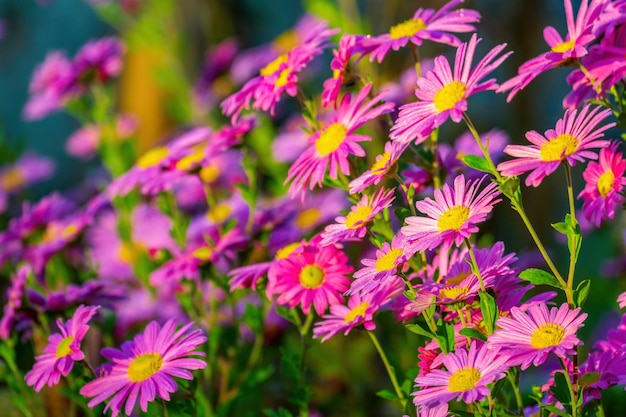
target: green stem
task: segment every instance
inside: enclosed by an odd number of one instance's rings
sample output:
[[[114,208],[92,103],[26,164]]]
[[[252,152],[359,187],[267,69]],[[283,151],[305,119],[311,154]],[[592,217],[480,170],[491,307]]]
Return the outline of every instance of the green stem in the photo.
[[[577,239],[570,249],[570,258],[567,282],[568,296],[568,302],[570,303],[570,307],[574,308],[573,299],[570,293],[573,289],[575,269],[579,244]],[[575,214],[575,210],[573,188],[571,174],[570,164],[564,163],[566,175],[567,186],[570,215],[571,226],[576,229],[577,223]]]
[[[372,341],[383,363],[388,374],[392,384],[395,392],[401,404],[403,410],[406,408],[407,400],[402,391],[396,377],[395,372],[388,359],[378,339],[374,333],[369,330],[367,333]]]
[[[405,196],[408,205],[413,216],[417,216],[416,211],[414,203],[412,197],[409,197],[408,188],[403,180],[399,176],[397,173],[393,176],[399,184]]]
[[[471,260],[474,267],[475,272],[480,284],[482,292],[486,292],[486,288],[485,288],[483,279],[482,278],[480,270],[478,266],[473,247],[470,242],[468,238],[465,238],[465,242],[468,249]]]
[[[517,409],[518,412],[523,412],[523,402],[520,389],[519,388],[519,371],[514,375],[512,371],[507,371],[507,378],[509,381],[513,390],[515,397]]]
[[[558,358],[562,366],[565,378],[570,396],[572,415],[572,417],[577,417],[578,411],[577,402],[577,398],[568,369],[562,358]]]

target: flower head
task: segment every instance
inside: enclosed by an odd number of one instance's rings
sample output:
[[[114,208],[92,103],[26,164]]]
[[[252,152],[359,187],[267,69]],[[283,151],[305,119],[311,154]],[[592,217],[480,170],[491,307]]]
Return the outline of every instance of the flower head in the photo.
[[[48,339],[48,344],[44,349],[42,355],[37,356],[33,369],[25,375],[25,380],[28,385],[34,387],[35,391],[40,391],[44,385],[52,386],[57,384],[62,376],[67,376],[72,369],[74,362],[79,361],[84,359],[84,354],[81,350],[81,343],[89,328],[88,323],[100,307],[96,306],[89,307],[82,305],[77,308],[72,318],[64,325],[61,319],[56,322],[60,332],[52,334]]]
[[[590,105],[586,105],[580,112],[576,110],[567,110],[563,118],[558,120],[555,129],[550,129],[546,131],[544,136],[533,130],[526,133],[526,137],[533,145],[506,145],[504,152],[519,159],[517,159],[500,163],[497,168],[503,176],[516,176],[526,172],[532,171],[525,180],[526,185],[535,187],[539,186],[543,179],[556,170],[563,160],[572,166],[587,159],[597,159],[597,155],[589,149],[607,146],[609,141],[599,139],[604,136],[603,132],[616,124],[609,123],[596,127],[612,113],[609,109],[601,110],[600,106],[592,109]]]
[[[91,399],[87,405],[91,408],[107,400],[105,412],[110,409],[115,417],[123,410],[126,415],[131,415],[138,399],[142,410],[146,413],[149,402],[153,402],[157,396],[168,402],[171,394],[178,389],[174,377],[192,380],[193,376],[190,370],[203,369],[207,365],[205,361],[194,356],[204,356],[203,352],[194,350],[208,339],[200,329],[192,329],[193,323],[188,323],[175,332],[175,320],[168,320],[162,327],[155,321],[148,324],[142,334],[136,335],[133,341],[126,342],[121,346],[121,350],[110,348],[103,349],[102,354],[112,362],[103,367],[104,374],[82,387],[80,391],[82,395]]]
[[[525,311],[517,307],[510,308],[510,317],[501,317],[496,324],[499,329],[488,339],[488,344],[495,349],[501,349],[503,355],[508,356],[511,366],[521,365],[522,371],[532,365],[537,366],[543,363],[551,351],[561,358],[574,352],[574,347],[582,343],[576,336],[577,330],[582,327],[587,314],[580,312],[580,308],[570,310],[567,304],[562,304],[559,308],[554,307],[549,310],[545,303],[538,303],[531,306]]]
[[[383,154],[377,156],[376,160],[369,170],[365,172],[359,177],[351,181],[349,185],[350,194],[359,193],[363,192],[367,187],[380,183],[383,179],[389,175],[394,175],[399,158],[409,145],[409,143],[386,142]]]
[[[472,69],[472,63],[476,47],[480,41],[474,33],[468,43],[463,43],[458,47],[453,72],[445,57],[440,56],[435,59],[435,67],[422,78],[418,79],[415,94],[420,101],[407,104],[400,108],[399,116],[391,130],[390,136],[392,140],[409,143],[413,140],[418,144],[424,141],[432,132],[436,128],[440,126],[449,118],[458,124],[467,108],[467,99],[472,95],[483,91],[496,89],[497,85],[494,79],[482,80],[501,64],[510,54],[510,52],[498,57],[501,51],[505,48],[506,44],[501,44],[490,50]]]
[[[120,39],[113,37],[106,37],[86,43],[76,54],[74,60],[74,65],[79,78],[82,83],[90,81],[105,82],[109,79],[118,76],[121,72],[123,63],[122,58],[124,50],[124,46]]]
[[[406,217],[407,226],[402,227],[401,232],[414,244],[417,251],[433,249],[442,244],[449,246],[453,244],[460,246],[466,238],[478,231],[476,224],[485,220],[495,204],[501,200],[497,198],[499,194],[496,184],[492,182],[479,192],[482,180],[465,182],[465,176],[461,175],[455,178],[453,188],[445,183],[442,190],[434,189],[434,199],[428,198],[416,203],[416,208],[429,217]]]

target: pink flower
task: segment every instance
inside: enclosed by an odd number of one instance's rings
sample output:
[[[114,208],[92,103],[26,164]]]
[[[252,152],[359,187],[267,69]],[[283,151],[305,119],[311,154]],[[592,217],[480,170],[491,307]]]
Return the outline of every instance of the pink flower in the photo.
[[[350,194],[359,193],[363,192],[367,187],[380,183],[386,176],[391,175],[395,172],[392,168],[397,167],[396,164],[402,154],[408,147],[410,143],[386,142],[383,154],[377,156],[376,160],[369,170],[364,173],[359,177],[353,180],[349,184],[349,188]]]

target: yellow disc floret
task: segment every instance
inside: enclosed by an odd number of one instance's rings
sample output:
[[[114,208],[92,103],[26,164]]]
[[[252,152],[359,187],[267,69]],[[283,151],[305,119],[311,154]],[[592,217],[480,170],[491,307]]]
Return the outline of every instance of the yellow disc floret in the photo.
[[[344,319],[346,323],[350,323],[359,317],[365,317],[366,311],[370,304],[366,301],[363,301],[363,302],[351,309],[346,315]]]
[[[548,347],[555,346],[561,343],[565,335],[564,329],[561,325],[554,323],[545,323],[532,333],[530,340],[530,344],[537,349],[542,349]]]
[[[615,177],[613,172],[610,170],[605,172],[598,178],[597,185],[597,189],[599,193],[602,197],[606,197],[613,188]]]
[[[560,135],[543,144],[540,149],[540,156],[543,161],[558,161],[574,153],[578,149],[579,143],[575,137],[569,134],[560,134]]]
[[[369,221],[372,213],[372,208],[367,205],[359,206],[354,209],[346,216],[345,220],[345,224],[348,229],[355,229],[360,227],[368,221]]]
[[[320,137],[316,140],[315,145],[317,151],[320,156],[326,156],[337,150],[344,140],[347,133],[347,129],[342,123],[332,123],[322,131]]]
[[[454,206],[445,212],[444,212],[438,220],[438,228],[440,232],[451,230],[459,231],[462,226],[467,221],[469,217],[470,211],[467,207],[463,206]]]
[[[452,81],[444,86],[434,94],[433,100],[433,104],[436,110],[440,113],[447,110],[453,109],[459,101],[463,99],[466,93],[466,85],[459,81]]]
[[[141,382],[151,377],[161,369],[163,363],[163,359],[161,355],[157,353],[150,353],[141,355],[134,359],[129,365],[127,372],[129,379],[133,382]]]
[[[299,275],[299,281],[305,288],[312,289],[319,287],[323,283],[325,276],[323,269],[316,265],[307,265],[303,267]]]
[[[407,37],[411,37],[426,28],[426,23],[420,18],[415,19],[409,19],[405,21],[395,25],[390,28],[389,33],[391,39],[393,40],[402,38]]]
[[[61,341],[57,347],[56,351],[55,356],[57,359],[70,355],[72,352],[71,345],[75,339],[74,336],[68,336],[61,340]]]

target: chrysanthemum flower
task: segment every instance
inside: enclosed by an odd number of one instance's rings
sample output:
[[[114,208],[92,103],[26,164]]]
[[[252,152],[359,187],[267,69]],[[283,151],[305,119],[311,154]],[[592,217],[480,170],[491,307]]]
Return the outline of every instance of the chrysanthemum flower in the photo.
[[[476,401],[481,401],[490,393],[489,384],[504,377],[509,367],[506,356],[502,355],[496,350],[489,349],[484,345],[478,348],[474,340],[467,351],[463,348],[445,355],[443,359],[443,365],[445,369],[434,369],[426,375],[419,376],[414,380],[419,388],[414,394],[414,404],[432,407],[440,406],[452,400],[468,403]]]
[[[372,86],[371,83],[363,87],[361,91],[353,98],[349,93],[344,96],[338,109],[321,131],[315,133],[308,139],[311,144],[291,166],[285,182],[291,182],[289,193],[293,196],[299,193],[304,194],[306,187],[313,189],[315,185],[321,186],[328,167],[330,178],[337,179],[339,170],[347,176],[350,172],[348,155],[365,156],[365,152],[357,142],[370,141],[371,137],[354,133],[357,129],[369,121],[392,111],[394,104],[388,103],[377,105],[380,99],[380,95],[366,101]]]
[[[417,251],[432,250],[442,244],[449,246],[453,244],[460,246],[466,238],[479,230],[476,224],[484,221],[496,203],[502,201],[496,197],[500,194],[495,183],[491,183],[478,193],[482,180],[466,182],[464,176],[460,175],[455,178],[453,188],[445,183],[442,190],[434,189],[434,200],[430,198],[417,202],[416,208],[429,217],[406,217],[407,226],[402,227],[401,232],[414,244]]]
[[[277,304],[288,305],[292,307],[298,306],[308,315],[312,304],[317,314],[322,315],[327,309],[329,305],[343,303],[343,294],[349,286],[347,275],[353,271],[348,259],[344,252],[335,245],[321,246],[316,238],[284,259],[280,260],[268,273],[268,281],[266,292],[269,299],[276,299]]]
[[[396,51],[405,46],[410,42],[418,46],[422,44],[423,40],[428,40],[453,46],[457,46],[461,43],[459,39],[450,33],[459,33],[472,32],[476,30],[472,24],[480,21],[480,14],[476,11],[469,9],[451,10],[461,4],[464,0],[451,0],[437,11],[430,9],[418,8],[412,18],[391,27],[389,33],[369,37],[364,41],[364,45],[373,49],[370,56],[371,62],[376,58],[380,64],[390,49]]]
[[[371,331],[376,328],[373,318],[374,314],[382,304],[372,297],[365,296],[363,297],[359,294],[355,294],[349,298],[347,305],[341,304],[334,304],[330,306],[330,314],[323,315],[321,321],[315,323],[313,334],[314,338],[321,338],[321,343],[342,332],[345,336],[354,328],[361,325],[367,330]]]
[[[322,245],[328,245],[346,240],[359,240],[363,238],[367,231],[367,226],[377,215],[390,206],[395,197],[393,189],[388,191],[382,188],[369,199],[367,195],[363,195],[361,201],[352,207],[349,213],[345,216],[340,216],[335,219],[336,223],[327,226],[322,233]]]
[[[88,323],[100,307],[96,306],[88,307],[81,305],[76,310],[73,316],[64,325],[62,320],[58,318],[57,325],[60,333],[51,334],[48,339],[48,344],[44,349],[42,355],[37,356],[33,369],[25,375],[25,380],[28,385],[34,387],[35,391],[40,391],[46,383],[49,387],[58,384],[61,376],[67,376],[73,368],[73,363],[84,359],[84,354],[81,350],[81,343],[89,328]]]
[[[208,339],[200,329],[192,329],[193,323],[188,323],[175,332],[175,320],[168,320],[162,327],[156,322],[149,323],[143,333],[135,336],[133,341],[126,342],[121,346],[121,350],[110,348],[103,349],[102,354],[113,362],[103,367],[104,374],[82,387],[80,393],[84,396],[91,399],[87,405],[91,408],[107,400],[105,412],[110,409],[115,417],[123,410],[126,415],[131,415],[138,399],[142,410],[146,413],[149,402],[153,402],[157,396],[168,402],[171,394],[178,389],[174,377],[192,380],[193,376],[190,370],[202,369],[206,367],[206,361],[193,356],[205,356],[203,352],[193,350]]]
[[[449,118],[458,124],[467,108],[467,100],[471,95],[488,90],[495,90],[498,86],[493,78],[480,83],[509,56],[511,52],[498,56],[507,44],[500,44],[492,49],[472,68],[472,63],[476,47],[480,41],[474,33],[468,43],[461,44],[457,50],[453,72],[445,57],[440,56],[435,59],[435,66],[433,71],[427,73],[425,77],[418,79],[415,94],[420,101],[407,104],[400,108],[399,116],[391,130],[390,139],[406,143],[415,140],[416,145],[423,142],[432,132],[436,128],[440,126]]]
[[[533,145],[506,145],[504,152],[519,159],[517,159],[500,163],[497,168],[503,176],[516,176],[526,172],[532,171],[525,180],[527,186],[539,186],[543,179],[556,170],[563,160],[572,166],[587,159],[597,159],[597,154],[588,149],[603,147],[610,143],[605,140],[599,140],[604,136],[603,132],[615,125],[615,123],[609,123],[596,127],[612,113],[609,109],[601,110],[601,106],[591,109],[591,105],[587,105],[579,112],[575,110],[567,110],[563,118],[558,120],[555,129],[546,130],[544,137],[534,130],[526,133],[526,137]]]
[[[590,161],[583,173],[583,177],[586,181],[585,188],[577,197],[584,199],[583,212],[586,218],[598,228],[602,220],[607,219],[613,219],[615,215],[615,208],[623,204],[625,200],[622,192],[626,183],[626,178],[624,174],[626,170],[626,161],[618,150],[619,143],[614,142],[608,147],[601,149],[598,162]]]
[[[337,101],[342,86],[351,79],[349,66],[351,57],[363,50],[359,46],[364,36],[362,35],[352,35],[346,34],[341,37],[337,50],[333,50],[334,57],[330,63],[330,67],[333,72],[332,77],[324,81],[323,85],[322,100],[322,107],[336,106]]]
[[[387,142],[384,149],[384,153],[376,157],[376,160],[369,170],[364,173],[359,177],[353,180],[349,184],[349,194],[360,193],[371,185],[377,184],[381,181],[388,175],[395,173],[394,167],[397,169],[397,161],[409,145],[409,143]]]
[[[518,75],[505,82],[498,88],[496,92],[505,92],[511,90],[506,101],[511,101],[514,96],[540,74],[548,70],[565,64],[587,54],[586,46],[596,38],[592,32],[594,23],[604,7],[606,0],[591,0],[591,5],[588,0],[582,0],[578,13],[575,20],[571,0],[564,0],[568,33],[564,40],[553,27],[549,26],[544,29],[544,39],[550,47],[550,51],[542,54],[523,63],[518,70]]]
[[[124,46],[121,40],[115,37],[106,37],[86,43],[76,54],[74,59],[74,63],[80,82],[83,83],[90,81],[104,82],[113,77],[118,76],[121,72],[123,64],[122,58],[124,51]]]
[[[508,361],[511,366],[521,365],[522,370],[527,369],[531,364],[537,366],[543,363],[551,352],[562,358],[569,354],[574,353],[574,347],[583,343],[576,336],[577,330],[582,327],[587,314],[580,312],[580,308],[570,310],[567,304],[562,304],[559,308],[554,307],[549,310],[545,303],[540,303],[529,307],[526,312],[517,307],[513,307],[510,311],[511,317],[501,317],[496,324],[498,329],[488,340],[489,346],[496,349],[501,349],[502,354],[508,357]]]

